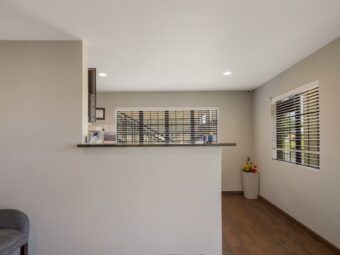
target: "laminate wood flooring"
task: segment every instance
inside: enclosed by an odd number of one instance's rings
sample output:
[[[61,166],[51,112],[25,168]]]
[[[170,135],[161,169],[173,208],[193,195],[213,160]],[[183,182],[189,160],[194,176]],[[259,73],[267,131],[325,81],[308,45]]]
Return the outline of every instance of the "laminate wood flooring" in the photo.
[[[222,198],[222,212],[223,234],[223,255],[335,255],[335,253],[319,241],[315,239],[298,226],[295,225],[278,212],[271,208],[264,202],[260,200],[247,200],[242,195],[236,194],[223,193]]]

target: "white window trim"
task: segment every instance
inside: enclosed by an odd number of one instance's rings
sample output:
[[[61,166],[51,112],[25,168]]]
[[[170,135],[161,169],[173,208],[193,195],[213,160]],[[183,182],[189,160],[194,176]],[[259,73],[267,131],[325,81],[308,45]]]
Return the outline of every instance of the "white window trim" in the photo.
[[[273,97],[271,97],[271,123],[273,126],[273,122],[276,122],[276,119],[273,119],[273,115],[274,116],[272,112],[273,110],[272,106],[278,102],[279,101],[286,98],[309,90],[314,88],[319,87],[319,100],[320,98],[320,83],[318,79],[300,86]],[[306,165],[296,164],[297,163],[282,160],[278,160],[278,159],[273,157],[273,152],[277,150],[277,146],[272,143],[271,157],[272,159],[273,160],[277,162],[281,162],[295,165],[302,168],[312,169],[313,170],[318,171],[320,170],[322,165],[321,154],[322,146],[319,147],[319,151],[320,152],[316,153],[320,155],[319,164],[318,168]],[[319,103],[319,124],[320,122],[319,135],[320,139],[319,140],[320,146],[321,144],[321,106]],[[277,135],[276,132],[276,126],[274,131],[273,127],[272,130],[272,137]],[[275,116],[276,118],[276,113]]]
[[[304,85],[298,87],[294,89],[288,91],[284,93],[277,96],[271,98],[272,102],[272,104],[277,102],[283,99],[296,94],[302,93],[306,91],[314,88],[319,87],[319,80],[314,80],[316,81],[313,81]]]
[[[174,111],[193,110],[216,110],[217,114],[217,142],[219,142],[220,136],[220,125],[219,112],[219,108],[217,107],[116,107],[115,110],[114,121],[115,119],[115,129],[117,130],[118,123],[117,122],[117,112],[120,111]]]

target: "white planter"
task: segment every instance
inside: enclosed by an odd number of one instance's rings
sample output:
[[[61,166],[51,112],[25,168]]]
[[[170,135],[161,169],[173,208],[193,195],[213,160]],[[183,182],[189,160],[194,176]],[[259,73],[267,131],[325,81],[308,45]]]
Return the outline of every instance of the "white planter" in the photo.
[[[254,173],[241,171],[242,173],[242,181],[244,196],[248,199],[258,199],[259,187],[259,173]]]

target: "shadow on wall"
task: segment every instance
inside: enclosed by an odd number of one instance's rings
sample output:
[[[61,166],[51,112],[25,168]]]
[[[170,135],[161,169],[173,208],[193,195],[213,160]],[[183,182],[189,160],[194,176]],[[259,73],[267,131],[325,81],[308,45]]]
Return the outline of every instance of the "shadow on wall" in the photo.
[[[50,24],[45,20],[38,19],[36,15],[20,9],[17,4],[12,1],[0,7],[0,16],[2,21],[5,21],[9,24],[16,24],[16,29],[12,29],[9,33],[4,36],[7,40],[35,40],[39,39],[58,40],[81,40],[79,37]],[[12,16],[11,13],[18,13],[18,15]],[[39,35],[37,32],[34,31],[39,31]]]

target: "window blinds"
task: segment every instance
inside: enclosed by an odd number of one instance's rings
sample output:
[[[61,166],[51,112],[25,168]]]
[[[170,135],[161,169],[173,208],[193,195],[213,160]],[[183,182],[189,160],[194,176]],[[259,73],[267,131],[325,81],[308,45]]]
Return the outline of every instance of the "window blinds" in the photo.
[[[218,108],[189,108],[175,109],[171,108],[167,109],[163,108],[154,109],[136,108],[124,108],[116,110],[116,119],[117,141],[118,144],[190,144],[207,142],[216,143],[218,140]]]
[[[319,168],[320,164],[320,139],[319,104],[319,85],[318,81],[316,81],[274,98],[272,100],[273,140],[272,138],[273,149],[272,153],[274,159],[311,167],[315,168]]]

